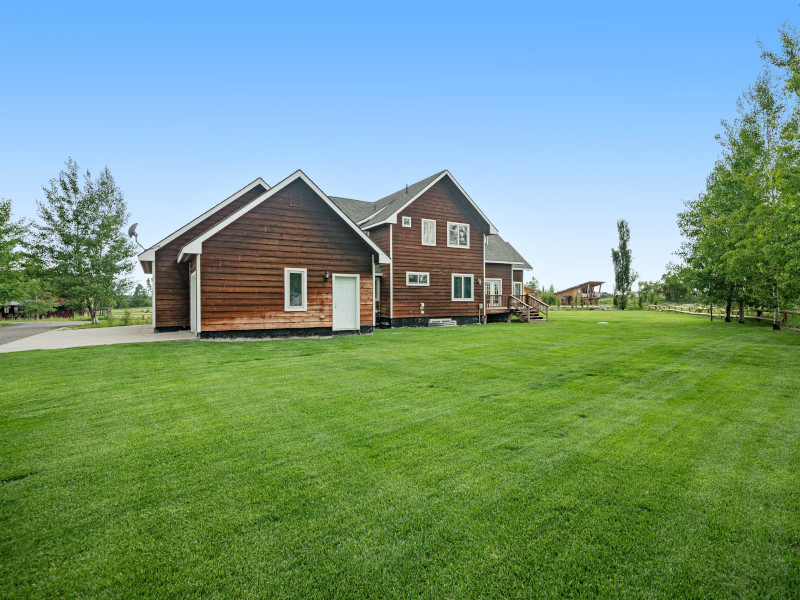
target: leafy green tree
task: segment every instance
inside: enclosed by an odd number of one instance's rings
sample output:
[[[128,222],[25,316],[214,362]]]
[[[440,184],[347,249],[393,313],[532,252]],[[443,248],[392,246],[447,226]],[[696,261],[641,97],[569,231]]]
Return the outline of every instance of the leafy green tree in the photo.
[[[135,290],[130,299],[130,307],[137,308],[148,307],[153,303],[150,295],[146,288],[141,284],[137,284]]]
[[[99,307],[112,305],[117,297],[125,294],[130,285],[128,278],[134,268],[132,259],[136,252],[124,232],[129,216],[123,195],[107,167],[94,180],[88,170],[81,179],[77,163],[70,158],[62,171],[43,188],[46,200],[37,202],[39,221],[36,225],[35,253],[41,262],[43,275],[59,297],[66,299],[73,308],[88,309],[93,323],[98,322],[97,315]]]
[[[659,300],[658,291],[660,288],[660,283],[658,282],[640,281],[638,285],[638,296],[640,300],[639,307],[643,308],[645,304],[657,304]]]
[[[44,281],[36,277],[26,277],[21,287],[23,300],[22,303],[22,311],[25,316],[31,318],[38,318],[42,315],[55,310],[57,303],[50,286]]]
[[[691,299],[692,294],[687,282],[687,274],[689,270],[683,266],[671,262],[666,265],[667,272],[662,277],[662,289],[665,299],[669,302],[673,302],[677,303]]]
[[[626,220],[620,218],[617,223],[619,238],[619,248],[611,250],[612,255],[612,259],[615,275],[615,296],[618,292],[620,296],[617,303],[620,309],[624,310],[627,305],[630,292],[633,284],[639,275],[632,268],[632,253],[629,247],[630,237],[630,231],[629,226]]]
[[[6,305],[13,301],[21,301],[23,293],[21,287],[24,280],[24,272],[25,256],[23,245],[27,229],[24,220],[12,221],[12,201],[5,199],[0,199],[0,305]]]

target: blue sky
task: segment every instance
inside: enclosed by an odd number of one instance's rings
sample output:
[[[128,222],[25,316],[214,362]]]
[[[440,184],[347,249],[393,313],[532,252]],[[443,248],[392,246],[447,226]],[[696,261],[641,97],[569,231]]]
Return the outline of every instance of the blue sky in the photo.
[[[537,279],[558,288],[594,278],[614,284],[609,249],[617,244],[616,219],[625,217],[631,225],[634,265],[643,279],[657,279],[681,242],[674,218],[684,200],[698,195],[720,150],[714,138],[720,119],[734,116],[736,98],[762,69],[757,40],[776,48],[778,27],[785,21],[800,23],[797,2],[694,2],[660,3],[368,3],[363,4],[263,3],[174,4],[4,3],[0,15],[0,196],[12,199],[16,216],[34,217],[42,185],[58,173],[69,155],[94,172],[107,165],[122,188],[144,245],[155,242],[259,176],[273,184],[300,167],[327,193],[372,201],[447,167],[500,230],[533,263]]]

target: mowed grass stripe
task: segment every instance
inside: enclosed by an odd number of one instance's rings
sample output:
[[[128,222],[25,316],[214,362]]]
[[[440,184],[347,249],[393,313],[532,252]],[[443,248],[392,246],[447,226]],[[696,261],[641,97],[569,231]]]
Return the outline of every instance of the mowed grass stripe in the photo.
[[[30,475],[2,484],[0,550],[0,581],[8,596],[446,597],[719,596],[793,597],[800,589],[798,463],[800,336],[751,325],[713,323],[681,315],[646,313],[555,313],[549,324],[382,331],[368,337],[250,343],[153,344],[7,355],[15,378],[0,380],[2,475]]]

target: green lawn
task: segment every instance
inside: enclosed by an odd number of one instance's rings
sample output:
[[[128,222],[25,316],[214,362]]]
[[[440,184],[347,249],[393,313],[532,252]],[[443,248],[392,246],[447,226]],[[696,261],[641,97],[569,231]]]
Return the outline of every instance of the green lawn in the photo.
[[[331,598],[751,597],[800,598],[800,333],[667,313],[554,312],[550,323],[381,331],[372,336],[248,343],[161,343],[2,355],[0,384],[0,597],[256,597]]]

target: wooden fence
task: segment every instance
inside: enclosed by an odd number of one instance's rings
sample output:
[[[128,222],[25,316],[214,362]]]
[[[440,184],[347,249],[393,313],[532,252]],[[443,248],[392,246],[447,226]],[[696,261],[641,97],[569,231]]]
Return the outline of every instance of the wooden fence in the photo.
[[[648,310],[652,310],[706,316],[725,316],[725,310],[720,308],[716,309],[702,307],[697,307],[693,308],[688,305],[648,305]],[[746,309],[744,317],[746,319],[773,321],[774,318],[767,309]],[[789,315],[800,315],[800,311],[784,310],[779,310],[784,324],[787,324]],[[731,317],[736,316],[738,319],[739,309],[731,309]],[[748,311],[758,313],[755,315],[747,315]],[[770,316],[763,316],[763,313],[768,313]]]

